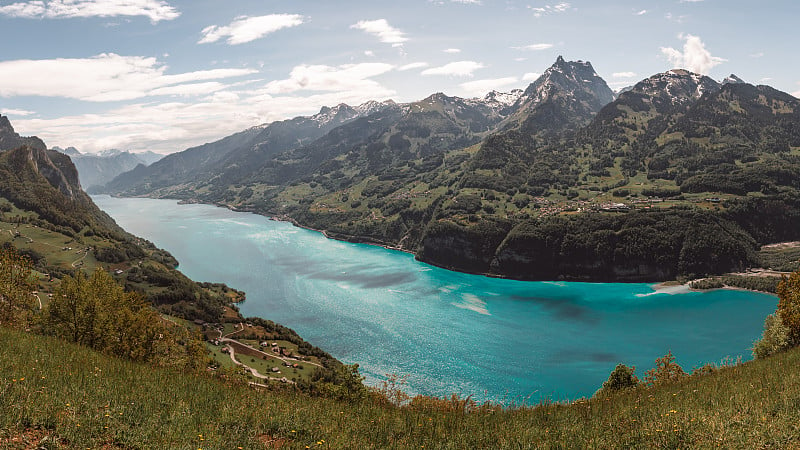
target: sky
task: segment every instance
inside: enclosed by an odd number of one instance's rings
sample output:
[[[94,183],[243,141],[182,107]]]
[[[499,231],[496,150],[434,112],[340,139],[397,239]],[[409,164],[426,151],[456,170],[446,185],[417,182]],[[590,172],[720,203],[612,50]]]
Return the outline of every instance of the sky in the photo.
[[[0,0],[0,31],[4,44],[0,53],[0,114],[8,116],[19,134],[40,136],[49,146],[74,147],[87,154],[109,149],[170,153],[215,140],[256,125],[317,112],[322,106],[355,105],[371,100],[417,101],[437,92],[460,97],[480,97],[492,90],[507,91],[526,87],[561,55],[568,60],[588,60],[614,90],[673,68],[685,68],[720,80],[732,73],[753,84],[767,84],[800,98],[800,63],[796,23],[800,15],[800,2],[793,0],[576,0],[565,2],[546,0],[97,0]]]

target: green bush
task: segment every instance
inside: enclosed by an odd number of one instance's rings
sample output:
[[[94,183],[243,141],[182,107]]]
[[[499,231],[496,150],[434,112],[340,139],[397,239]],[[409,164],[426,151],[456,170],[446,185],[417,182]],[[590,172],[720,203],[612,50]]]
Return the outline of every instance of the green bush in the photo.
[[[635,366],[629,367],[623,364],[618,364],[611,373],[607,381],[604,382],[599,392],[600,393],[608,393],[612,391],[617,391],[634,387],[639,386],[639,381],[635,374]]]
[[[680,365],[676,363],[674,355],[669,351],[667,354],[660,358],[655,359],[656,367],[645,372],[645,382],[649,385],[661,385],[676,382],[685,377],[686,374]]]
[[[754,342],[752,353],[755,359],[763,358],[788,349],[790,346],[788,333],[789,329],[785,326],[780,318],[777,314],[771,314],[765,319],[764,326],[764,330],[760,339]]]

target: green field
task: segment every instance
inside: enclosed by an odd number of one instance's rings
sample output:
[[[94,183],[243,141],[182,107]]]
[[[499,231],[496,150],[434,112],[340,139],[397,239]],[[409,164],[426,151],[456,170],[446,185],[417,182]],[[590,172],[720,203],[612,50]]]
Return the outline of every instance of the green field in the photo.
[[[532,408],[503,408],[454,400],[415,399],[410,406],[399,408],[375,397],[349,403],[307,396],[296,392],[266,391],[228,385],[202,374],[188,375],[114,359],[64,342],[0,329],[0,448],[169,448],[174,449],[279,448],[510,448],[796,448],[800,442],[800,349],[654,388],[638,387],[607,398],[580,400],[571,404],[546,404]]]

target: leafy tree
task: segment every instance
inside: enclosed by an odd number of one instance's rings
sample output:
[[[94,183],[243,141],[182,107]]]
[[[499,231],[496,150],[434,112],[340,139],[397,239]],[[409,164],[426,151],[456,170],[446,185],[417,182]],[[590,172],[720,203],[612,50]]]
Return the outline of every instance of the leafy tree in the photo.
[[[147,361],[162,365],[178,366],[189,369],[197,369],[204,365],[203,346],[198,336],[192,335],[182,327],[168,325],[147,303],[139,293],[125,291],[107,272],[99,269],[88,277],[80,271],[75,277],[65,276],[44,314],[44,331],[55,336],[113,355],[139,361]]]
[[[645,382],[650,385],[656,385],[665,384],[677,381],[686,376],[686,374],[680,365],[676,363],[674,355],[669,351],[667,354],[660,358],[655,359],[656,367],[645,372]]]
[[[779,299],[777,309],[777,313],[781,320],[784,326],[788,328],[788,337],[790,345],[795,346],[800,344],[800,271],[792,273],[789,277],[783,277],[777,288],[777,292]]]
[[[36,282],[32,277],[32,264],[29,258],[19,254],[12,246],[8,248],[0,248],[0,325],[15,327],[24,327],[27,323],[33,307],[33,297],[32,293]]]
[[[635,366],[630,367],[623,364],[618,364],[609,376],[600,389],[595,392],[595,396],[602,396],[611,394],[615,392],[635,387],[641,383],[634,373],[635,371]]]
[[[754,358],[758,359],[766,357],[784,350],[789,347],[789,329],[785,326],[780,318],[777,314],[771,314],[765,319],[764,328],[761,339],[757,340],[754,344],[752,351]]]
[[[635,366],[629,367],[623,364],[618,364],[611,373],[607,381],[604,382],[602,386],[602,391],[606,392],[611,391],[616,391],[638,386],[639,381],[635,374]]]

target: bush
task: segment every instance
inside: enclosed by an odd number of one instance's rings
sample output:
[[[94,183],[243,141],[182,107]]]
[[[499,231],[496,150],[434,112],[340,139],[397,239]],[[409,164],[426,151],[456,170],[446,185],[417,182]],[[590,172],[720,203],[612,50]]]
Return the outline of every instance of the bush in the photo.
[[[639,381],[635,374],[635,366],[629,367],[623,364],[618,364],[614,370],[611,373],[607,381],[604,382],[600,391],[598,392],[607,393],[613,391],[617,391],[629,388],[636,387],[639,383]]]
[[[771,314],[765,319],[764,328],[761,339],[755,341],[752,350],[753,358],[760,359],[785,350],[789,348],[789,329],[785,326],[780,318],[777,314]]]
[[[795,346],[800,344],[800,271],[792,273],[789,277],[783,277],[778,286],[777,290],[779,301],[777,308],[777,313],[787,330],[789,345]]]
[[[686,374],[680,365],[676,363],[674,355],[669,351],[667,354],[660,358],[655,359],[656,367],[645,372],[645,382],[649,385],[658,385],[670,383],[678,381],[687,375]]]

